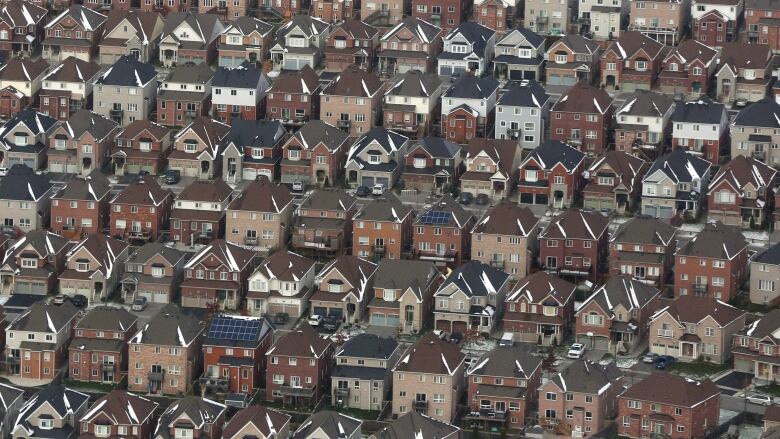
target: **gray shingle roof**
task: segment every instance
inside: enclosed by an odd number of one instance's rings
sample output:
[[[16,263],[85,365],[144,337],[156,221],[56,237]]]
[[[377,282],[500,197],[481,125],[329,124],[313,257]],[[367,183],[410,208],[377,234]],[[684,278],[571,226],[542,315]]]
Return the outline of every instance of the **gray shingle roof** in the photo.
[[[115,129],[119,126],[117,123],[106,117],[86,109],[80,109],[73,113],[68,120],[61,123],[70,138],[75,139],[79,139],[85,133],[89,132],[96,140],[101,141]]]
[[[550,379],[562,390],[572,392],[595,395],[600,394],[607,385],[612,386],[618,378],[622,377],[623,373],[617,367],[613,361],[604,365],[586,360],[577,360],[571,364],[561,372]]]
[[[468,372],[471,375],[491,376],[508,378],[513,377],[521,379],[527,379],[531,377],[536,369],[541,366],[543,358],[535,355],[535,345],[524,343],[516,343],[510,347],[497,347],[480,358]]]
[[[324,410],[315,413],[305,420],[301,426],[292,434],[291,439],[308,439],[313,434],[318,431],[324,432],[326,438],[347,438],[352,437],[355,432],[361,430],[362,421],[344,414],[329,410]]]
[[[429,97],[442,85],[438,75],[432,74],[426,74],[417,70],[413,70],[403,74],[394,81],[388,88],[386,95],[397,96],[424,97]]]
[[[386,40],[399,32],[403,28],[408,29],[417,38],[424,43],[428,43],[433,42],[436,37],[441,33],[441,28],[424,20],[414,17],[407,17],[400,23],[393,28],[387,31],[381,38],[381,40]]]
[[[491,76],[480,78],[468,75],[465,75],[456,81],[445,93],[445,97],[451,98],[472,99],[486,99],[498,89],[499,83],[496,79]]]
[[[218,403],[214,401],[193,396],[186,396],[174,402],[161,415],[154,433],[154,437],[170,438],[169,429],[176,420],[183,417],[188,418],[194,425],[213,424],[225,410],[225,405]]]
[[[30,201],[37,201],[53,187],[48,174],[37,174],[31,169],[25,165],[20,164],[16,164],[9,169],[6,176],[0,182],[0,200],[7,200]]]
[[[747,106],[739,112],[734,121],[734,125],[741,126],[753,127],[780,128],[780,104],[770,97],[765,97],[759,101]]]
[[[435,419],[419,413],[416,411],[409,411],[372,436],[377,439],[407,439],[419,437],[426,439],[432,438],[439,439],[455,439],[459,437],[460,431],[458,427]]]
[[[449,32],[444,38],[444,40],[450,40],[459,35],[463,36],[466,40],[472,44],[473,49],[473,53],[483,58],[488,40],[494,36],[497,33],[492,29],[482,25],[474,21],[465,21]]]
[[[674,100],[670,95],[644,90],[637,90],[627,96],[623,105],[617,110],[615,114],[618,118],[622,115],[633,115],[654,116],[652,117],[663,116],[674,104]]]
[[[198,37],[207,45],[212,41],[217,38],[220,32],[222,27],[219,16],[212,14],[200,14],[189,12],[169,12],[165,18],[165,23],[160,39],[164,39],[169,36],[178,41],[175,32],[182,23],[186,22],[193,31],[198,33]],[[217,28],[220,31],[216,33]]]
[[[455,286],[468,297],[486,297],[490,294],[499,291],[503,285],[507,282],[509,275],[503,271],[478,261],[470,261],[453,270],[438,290],[441,291],[452,284]]]
[[[223,139],[226,144],[234,143],[243,154],[243,147],[272,148],[288,133],[280,121],[259,120],[249,120],[239,119],[231,121],[231,127],[228,135]]]
[[[780,265],[780,242],[774,245],[763,251],[754,257],[753,261],[757,263]]]
[[[639,281],[628,276],[619,275],[610,278],[579,306],[578,310],[583,308],[592,301],[597,303],[605,312],[611,312],[617,305],[621,305],[628,311],[642,309],[662,292],[651,285]]]
[[[360,212],[355,217],[354,221],[366,220],[402,222],[413,210],[410,206],[404,205],[395,195],[388,191],[383,197],[373,199],[364,205]]]
[[[306,123],[294,135],[300,142],[305,149],[313,149],[317,144],[322,143],[328,150],[333,151],[337,150],[340,146],[344,144],[350,136],[342,130],[332,125],[326,123],[320,120],[314,120]]]
[[[86,30],[95,30],[105,22],[107,18],[107,16],[81,5],[73,5],[51,20],[46,24],[46,28],[50,28],[63,20],[66,16],[70,17]]]
[[[385,289],[400,289],[404,290],[411,288],[419,300],[424,300],[423,296],[428,293],[425,289],[432,282],[433,278],[442,276],[435,267],[434,263],[429,261],[409,260],[392,260],[385,258],[380,261],[374,277],[374,288]]]
[[[676,228],[658,219],[647,216],[639,216],[630,219],[621,225],[613,235],[610,241],[621,243],[652,244],[662,246],[668,245],[674,237],[676,232]]]
[[[87,177],[75,177],[69,181],[64,187],[57,192],[53,198],[67,200],[76,200],[99,201],[109,194],[111,189],[111,184],[107,177],[98,169],[94,169]]]
[[[675,183],[686,182],[690,183],[696,180],[700,180],[708,171],[711,166],[709,162],[704,159],[689,153],[681,149],[675,149],[675,150],[660,157],[654,162],[646,174],[645,180],[659,169]]]
[[[507,106],[513,106],[539,108],[543,107],[550,98],[542,86],[536,81],[531,80],[518,83],[514,83],[512,87],[502,94],[497,103],[498,105]]]
[[[306,198],[300,206],[300,209],[311,209],[335,211],[347,211],[357,202],[353,196],[342,190],[329,188],[324,188],[315,191],[310,196]]]
[[[138,318],[126,309],[121,307],[107,306],[99,306],[88,311],[86,315],[76,324],[76,329],[92,329],[108,331],[115,331],[124,332],[134,328]]]
[[[292,30],[297,27],[304,32],[307,37],[320,34],[328,28],[329,24],[317,18],[302,14],[296,14],[293,18],[279,29],[276,33],[277,38],[282,38],[288,34]]]
[[[187,255],[185,252],[169,247],[161,243],[155,242],[149,242],[138,248],[128,257],[128,262],[143,264],[156,255],[160,255],[170,263],[173,265],[175,264]]]
[[[53,384],[45,387],[36,393],[24,404],[20,410],[19,415],[11,429],[12,431],[19,427],[23,427],[29,433],[31,437],[42,438],[47,438],[51,437],[47,432],[56,431],[61,434],[66,438],[74,435],[73,423],[65,422],[63,427],[49,431],[40,428],[37,419],[34,423],[29,421],[30,417],[37,412],[38,408],[45,404],[50,405],[56,412],[61,419],[65,420],[69,413],[78,413],[81,407],[85,407],[89,399],[88,395],[66,387],[62,384]]]
[[[467,227],[469,222],[474,216],[471,212],[466,210],[448,194],[447,194],[423,213],[416,218],[415,224],[424,224],[423,220],[426,214],[437,212],[441,212],[450,213],[450,220],[446,223],[438,225],[445,227],[453,227],[462,228]]]
[[[552,170],[559,162],[567,170],[571,172],[584,160],[585,154],[573,147],[560,141],[551,140],[547,140],[533,150],[525,160],[522,166],[531,159],[533,159],[546,170]]]
[[[222,87],[241,88],[256,89],[262,78],[263,72],[255,67],[246,63],[238,67],[218,67],[215,72],[212,83],[212,87]]]
[[[238,30],[245,36],[257,30],[262,36],[274,30],[274,26],[271,24],[256,18],[245,15],[231,22],[223,32],[226,33],[233,28]]]
[[[703,230],[679,249],[677,254],[683,256],[690,256],[731,260],[739,253],[747,248],[748,244],[741,232],[735,228],[718,222],[713,224],[711,223],[706,224]]]
[[[97,79],[96,84],[117,86],[138,87],[142,87],[157,78],[157,72],[152,64],[142,62],[130,55],[123,55],[107,70]]]
[[[165,82],[195,84],[205,84],[211,80],[214,76],[214,72],[205,62],[196,65],[191,63],[182,64],[177,66],[172,69],[165,79]],[[166,90],[164,86],[162,90]]]
[[[677,105],[671,117],[671,121],[676,122],[697,123],[716,124],[720,123],[726,111],[725,105],[713,101],[706,97],[704,97],[696,101],[692,101]]]
[[[45,304],[41,302],[37,302],[31,306],[26,313],[20,315],[9,325],[8,329],[11,330],[50,333],[57,332],[70,322],[80,311],[69,301],[61,305]]]
[[[430,154],[431,157],[436,158],[452,158],[459,154],[461,150],[461,146],[440,137],[434,137],[430,136],[421,140],[418,145],[419,145]],[[410,148],[410,152],[415,148]]]
[[[341,347],[336,353],[337,356],[379,359],[389,359],[398,346],[398,342],[395,339],[383,337],[368,333],[364,333],[351,338],[345,343]]]
[[[153,318],[131,339],[131,343],[135,343],[172,346],[189,346],[204,330],[202,323],[195,315],[185,312],[173,304],[167,305]]]

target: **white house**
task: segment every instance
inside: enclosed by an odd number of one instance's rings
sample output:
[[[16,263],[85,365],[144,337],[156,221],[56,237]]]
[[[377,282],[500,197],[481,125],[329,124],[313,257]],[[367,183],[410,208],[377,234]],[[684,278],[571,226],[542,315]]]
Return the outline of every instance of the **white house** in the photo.
[[[443,42],[443,51],[438,58],[438,74],[444,76],[450,75],[457,76],[465,72],[470,72],[477,76],[481,76],[493,58],[496,32],[489,28],[472,21],[462,23],[445,36]]]
[[[212,81],[212,104],[216,106],[218,111],[225,111],[228,106],[256,107],[262,101],[266,94],[266,90],[270,87],[271,82],[267,75],[253,66],[241,66],[236,68],[218,67]]]
[[[261,316],[265,314],[287,313],[294,318],[303,315],[309,303],[309,298],[313,292],[316,274],[314,261],[289,251],[280,250],[267,257],[250,276],[248,280],[247,307],[250,314],[254,316]]]
[[[495,106],[497,98],[497,91],[499,87],[498,81],[491,77],[479,78],[467,75],[463,77],[451,86],[447,91],[442,98],[441,107],[441,114],[444,115],[448,114],[455,108],[461,105],[467,105],[477,113],[479,118],[486,118]]]

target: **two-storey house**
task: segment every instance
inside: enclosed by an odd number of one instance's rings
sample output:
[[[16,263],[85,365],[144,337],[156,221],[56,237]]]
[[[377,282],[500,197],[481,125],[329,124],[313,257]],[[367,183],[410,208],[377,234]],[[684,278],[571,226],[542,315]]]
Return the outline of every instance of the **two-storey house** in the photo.
[[[448,30],[455,28],[465,21],[472,7],[471,3],[463,0],[439,0],[435,1],[431,0],[413,0],[411,7],[413,17],[433,24]]]
[[[628,31],[620,34],[619,38],[610,44],[603,54],[600,61],[601,79],[601,86],[624,91],[649,90],[653,87],[664,58],[668,49],[665,45],[637,31]]]
[[[555,208],[564,208],[572,205],[576,197],[578,197],[584,184],[582,173],[585,169],[584,164],[585,154],[572,146],[559,141],[547,140],[531,151],[519,166],[518,179],[518,204],[528,204],[549,205]]]
[[[642,214],[656,218],[669,219],[679,215],[698,216],[701,206],[704,201],[712,165],[705,159],[676,147],[674,150],[656,159],[642,180]]]
[[[213,307],[223,310],[239,310],[245,296],[248,278],[254,267],[255,252],[249,249],[235,245],[223,240],[217,239],[212,241],[188,261],[184,266],[184,280],[181,285],[182,306],[200,308],[208,308]]]
[[[132,182],[110,200],[110,234],[121,239],[146,242],[147,241],[156,241],[168,224],[174,199],[174,193],[169,189],[163,189],[155,179],[146,177]]]
[[[696,40],[690,39],[682,42],[667,53],[662,62],[661,70],[658,75],[660,90],[665,93],[683,93],[693,98],[698,98],[702,92],[708,90],[717,65],[718,50]]]
[[[155,105],[157,86],[157,72],[152,64],[141,62],[131,55],[123,55],[107,70],[98,78],[93,89],[93,107],[96,113],[109,118],[118,124],[124,126],[136,120],[147,119]]]
[[[317,120],[312,120],[305,123],[298,131],[294,133],[282,147],[281,176],[281,183],[288,183],[301,182],[305,185],[313,185],[322,186],[336,181],[343,174],[343,166],[349,147],[348,141],[351,137],[345,131],[333,125]]]
[[[350,65],[354,64],[365,70],[370,70],[373,66],[379,44],[379,30],[375,27],[356,19],[349,19],[336,24],[328,36],[324,49],[325,69],[332,71],[341,72]],[[338,7],[340,3],[345,5],[352,0],[346,0],[346,2],[332,2]]]
[[[493,30],[498,33],[502,33],[513,28],[515,22],[521,15],[520,2],[513,0],[478,0],[474,2],[474,15],[476,22]]]
[[[171,150],[173,138],[173,131],[165,126],[146,120],[135,120],[116,135],[115,142],[116,146],[111,156],[115,175],[120,176],[127,174],[137,174],[143,171],[153,175],[159,175],[167,162],[167,157]]]
[[[212,105],[211,112],[212,116],[221,121],[229,124],[237,120],[255,120],[261,118],[264,113],[264,99],[271,82],[267,75],[261,70],[250,64],[246,63],[236,68],[221,67],[217,68],[212,81]]]
[[[440,437],[442,439],[455,439],[459,437],[463,434],[460,428],[448,422],[438,420],[415,411],[408,411],[404,414],[399,416],[382,429],[371,435],[368,439],[390,439],[398,437],[404,437],[416,434],[422,434],[423,437],[432,436]]]
[[[539,235],[540,243],[540,253],[539,258],[541,267],[548,272],[575,278],[586,278],[592,281],[597,279],[602,271],[606,271],[606,265],[608,250],[607,233],[608,218],[599,212],[591,211],[566,210],[555,218]]]
[[[379,116],[383,97],[382,92],[385,86],[376,74],[367,72],[354,65],[350,65],[322,90],[320,101],[320,120],[343,130],[352,136],[359,136],[369,132],[375,126]]]
[[[643,282],[660,288],[670,281],[669,277],[671,268],[674,263],[674,252],[676,248],[676,229],[667,222],[647,216],[637,216],[620,225],[610,239],[609,271],[611,275],[615,276],[619,274],[630,276]]]
[[[761,384],[774,382],[779,372],[777,363],[777,359],[780,355],[776,341],[780,332],[780,327],[777,320],[780,316],[780,310],[774,309],[744,328],[740,328],[733,336],[732,350],[734,359],[734,369],[740,372],[751,374],[756,384]]]
[[[273,315],[284,313],[293,318],[300,318],[305,312],[309,305],[309,299],[314,290],[315,274],[315,261],[285,250],[280,250],[273,253],[263,260],[249,277],[248,281],[247,304],[247,314],[254,316]]]
[[[69,354],[68,369],[70,378],[77,381],[115,384],[123,379],[128,366],[128,341],[137,331],[137,317],[124,308],[105,306],[90,309],[87,313],[74,327],[75,336],[69,346]]]
[[[528,150],[538,147],[542,141],[549,122],[549,111],[553,101],[540,84],[533,80],[523,80],[518,84],[516,83],[502,93],[497,102],[496,108],[495,139],[508,139],[517,141],[523,149]]]
[[[78,420],[81,426],[81,435],[91,435],[97,437],[101,435],[116,435],[123,434],[130,439],[141,439],[151,435],[156,426],[157,417],[155,413],[160,404],[145,397],[133,394],[123,390],[113,390],[98,398],[87,412]]]
[[[21,0],[12,0],[5,4],[5,9],[0,16],[0,38],[0,49],[7,53],[29,57],[40,45],[45,34],[44,27],[48,10],[44,7]]]
[[[480,78],[469,75],[464,75],[448,88],[441,100],[441,136],[454,143],[465,144],[476,138],[488,138],[495,120],[495,112],[499,82],[491,76]]]
[[[51,197],[51,230],[55,233],[71,238],[78,238],[90,234],[101,233],[109,224],[109,207],[111,184],[106,176],[96,169],[84,178],[79,176],[72,178],[69,182]]]
[[[30,168],[21,164],[16,164],[9,169],[6,176],[0,182],[0,215],[3,220],[3,228],[13,230],[20,230],[26,233],[36,230],[43,229],[49,224],[51,198],[55,189],[48,174],[38,174]]]
[[[260,177],[256,180],[251,181],[237,197],[228,205],[225,226],[226,233],[225,237],[228,242],[241,246],[249,246],[266,254],[285,247],[288,239],[287,225],[291,224],[294,207],[292,202],[293,198],[287,186],[271,183],[266,177]]]
[[[403,135],[382,127],[376,127],[359,137],[349,150],[345,167],[346,177],[346,184],[354,187],[361,186],[372,187],[376,184],[381,184],[388,188],[392,188],[401,176],[403,168],[403,161],[409,142],[409,138]]]
[[[740,110],[730,127],[731,158],[741,155],[755,158],[774,167],[780,165],[780,153],[777,149],[780,144],[780,123],[773,115],[780,115],[780,102],[767,97]]]
[[[539,220],[530,209],[503,200],[487,210],[477,222],[471,232],[471,258],[505,271],[515,279],[527,276],[538,249],[537,240]]]
[[[122,55],[131,55],[143,62],[150,62],[158,53],[159,39],[165,23],[163,17],[155,12],[147,12],[127,9],[129,10],[113,10],[108,13],[103,33],[100,37],[99,50],[99,58],[100,64],[114,64]]]
[[[676,105],[670,121],[672,125],[672,148],[679,148],[701,157],[714,164],[720,164],[722,158],[728,150],[728,117],[725,105],[710,100],[705,96],[698,100]]]
[[[691,27],[694,40],[715,47],[720,47],[726,42],[736,41],[743,15],[745,4],[744,0],[729,0],[725,1],[711,0],[698,0],[691,3]]]
[[[459,76],[463,74],[472,74],[479,77],[484,74],[494,55],[496,32],[492,29],[475,22],[462,22],[443,37],[443,51],[438,57],[438,74],[442,76]]]
[[[607,152],[596,160],[587,171],[588,181],[582,191],[584,200],[584,207],[599,210],[605,209],[622,213],[627,211],[638,205],[641,188],[641,180],[649,165],[642,159],[625,152],[612,150]]]
[[[111,295],[118,286],[129,251],[129,243],[108,237],[100,233],[89,235],[76,244],[66,255],[66,269],[59,275],[59,285],[61,293],[69,295],[82,294],[91,302],[104,300]]]
[[[441,199],[416,217],[414,223],[413,247],[412,252],[417,259],[431,261],[452,267],[457,267],[464,261],[469,259],[471,243],[470,233],[474,226],[476,218],[472,213],[466,210],[449,195],[444,195]]]
[[[64,438],[71,439],[78,437],[78,421],[88,408],[89,395],[65,387],[63,383],[48,386],[36,392],[19,410],[19,414],[14,423],[9,426],[10,432],[13,436],[28,439],[38,438],[55,431]]]
[[[350,245],[352,234],[353,217],[358,212],[357,201],[353,196],[342,190],[329,188],[315,190],[299,206],[294,216],[291,230],[293,251],[313,255],[324,255],[343,254]]]
[[[770,220],[768,207],[773,203],[771,198],[777,183],[776,178],[777,170],[753,157],[738,155],[721,167],[709,185],[708,198],[708,221],[720,221],[728,225],[735,225],[743,228],[761,226]]]
[[[258,63],[268,58],[274,28],[272,24],[255,17],[244,14],[230,22],[225,28],[219,38],[218,49],[218,65],[222,67],[238,67],[246,61],[253,63]]]
[[[266,95],[266,119],[279,121],[289,128],[296,128],[311,120],[316,120],[319,115],[320,94],[321,88],[317,74],[310,66],[304,65],[300,70],[284,70],[275,78]]]
[[[575,285],[565,280],[551,275],[544,271],[539,271],[517,281],[512,287],[506,299],[506,312],[503,318],[505,331],[512,332],[517,341],[547,345],[556,345],[562,341],[570,331],[571,322],[574,311],[574,301]]]
[[[639,90],[627,95],[627,99],[617,109],[614,116],[616,122],[614,138],[616,151],[625,152],[646,158],[653,159],[662,153],[669,141],[672,130],[671,119],[675,110],[676,103],[670,95],[644,90]]]
[[[627,2],[622,2],[619,0],[612,0],[605,2],[602,0],[586,0],[579,3],[577,12],[578,16],[576,24],[579,26],[579,33],[588,35],[597,40],[602,41],[606,41],[613,40],[621,36],[628,18],[629,6]]]
[[[210,64],[216,59],[219,36],[224,31],[225,27],[218,15],[210,14],[200,14],[187,11],[188,12],[173,12],[166,15],[164,27],[160,36],[158,57],[161,64],[166,67],[192,62],[196,64],[203,62]],[[213,0],[203,0],[208,3]]]
[[[718,63],[718,68],[715,73],[717,101],[724,103],[738,103],[756,102],[764,98],[767,94],[772,76],[770,72],[773,58],[772,49],[766,44],[748,44],[736,43],[724,43]]]
[[[134,250],[128,257],[125,267],[125,273],[121,281],[122,296],[126,303],[132,303],[136,297],[145,297],[149,303],[169,304],[176,294],[183,275],[183,268],[188,254],[183,251],[170,247],[158,242],[148,242]]]
[[[306,65],[313,68],[318,66],[322,58],[325,45],[332,26],[326,22],[312,16],[303,14],[298,14],[276,31],[275,35],[276,39],[272,44],[270,52],[274,70],[297,70]]]
[[[493,61],[494,67],[494,76],[499,79],[518,80],[530,80],[541,81],[545,56],[545,39],[528,28],[512,29],[498,40],[494,51],[495,57]],[[480,8],[485,7],[480,4]]]
[[[331,317],[344,322],[359,322],[364,317],[369,295],[371,292],[377,264],[361,258],[349,255],[342,255],[328,263],[317,275],[315,282],[318,288],[310,298],[311,314]]]
[[[263,178],[270,180],[276,180],[279,173],[279,169],[282,153],[282,145],[288,136],[287,132],[280,121],[234,119],[230,122],[231,128],[228,134],[223,141],[225,145],[221,158],[223,168],[222,173],[226,181],[231,184],[238,184],[244,181],[252,181]]]
[[[107,16],[89,8],[83,5],[73,4],[68,7],[64,11],[47,22],[45,26],[46,37],[43,42],[41,55],[43,59],[52,62],[59,62],[71,56],[90,62],[93,56],[97,54],[97,44],[104,31],[104,26],[107,20]]]
[[[661,0],[629,0],[629,11],[630,21],[628,25],[628,31],[638,31],[664,45],[676,46],[682,39],[690,23],[691,11],[691,2],[687,0],[676,0],[669,2]]]
[[[779,244],[774,244],[767,249],[759,252],[750,260],[750,278],[749,295],[751,303],[766,305],[774,304],[778,301],[778,297],[780,290],[780,284],[778,274],[780,271],[780,259],[778,259],[778,250],[780,250]]]
[[[88,62],[75,57],[68,57],[53,69],[44,77],[41,89],[39,93],[39,107],[42,112],[54,118],[61,120],[67,120],[76,110],[89,107],[92,102],[93,83],[98,79],[102,67],[93,62]]]
[[[222,438],[234,438],[246,436],[253,436],[259,439],[273,439],[277,437],[289,437],[291,417],[285,413],[265,406],[257,405],[251,405],[236,412],[225,425],[222,434]]]
[[[380,410],[385,398],[390,396],[392,377],[392,369],[403,354],[406,348],[394,339],[387,337],[382,337],[372,334],[365,333],[349,339],[341,346],[335,354],[335,365],[331,373],[331,384],[330,393],[336,407],[352,408],[366,410]]]
[[[549,85],[572,86],[581,82],[592,83],[598,76],[598,71],[603,50],[599,44],[579,34],[568,34],[551,45],[544,54],[546,82]]]
[[[16,114],[0,126],[0,143],[2,147],[0,161],[4,167],[10,168],[17,164],[23,164],[33,170],[44,169],[47,157],[47,146],[49,142],[49,136],[53,130],[56,123],[56,119],[31,108],[27,108]]]
[[[430,134],[434,114],[442,93],[441,81],[437,75],[431,74],[426,74],[416,70],[411,70],[399,76],[389,85],[382,102],[382,110],[385,128],[393,130],[413,139],[418,139]]]
[[[603,89],[598,89],[583,82],[579,82],[573,86],[553,105],[550,123],[550,139],[565,142],[574,146],[591,157],[600,155],[607,149],[609,133],[613,117],[613,101],[609,94]]]
[[[424,193],[441,193],[451,186],[461,173],[461,147],[454,143],[438,137],[426,137],[411,146],[406,154],[403,175],[404,188],[415,189]]]
[[[381,46],[378,54],[379,60],[379,73],[385,77],[391,77],[399,73],[404,73],[414,70],[418,70],[424,73],[434,72],[436,58],[442,50],[442,39],[444,32],[440,27],[422,19],[414,17],[408,17],[384,33],[380,39]]]
[[[194,181],[181,192],[176,199],[170,218],[170,229],[173,241],[193,244],[195,242],[207,243],[224,235],[226,209],[233,198],[233,189],[221,179]]]
[[[42,59],[34,60],[27,58],[9,58],[0,69],[0,115],[6,119],[21,111],[26,107],[34,105],[37,101],[38,95],[43,83],[43,79],[50,69],[49,63]]]
[[[549,35],[562,35],[569,34],[569,29],[573,25],[576,18],[577,1],[567,0],[556,2],[546,2],[539,0],[530,0],[525,2],[523,27],[528,28],[540,34]],[[575,33],[572,35],[579,35]]]
[[[46,295],[53,291],[58,282],[58,277],[65,267],[65,256],[72,245],[69,241],[56,234],[40,229],[29,231],[5,251],[0,270],[0,294],[27,294]]]
[[[182,176],[195,177],[205,180],[214,178],[221,168],[221,154],[223,147],[223,141],[230,132],[230,125],[204,116],[197,116],[192,122],[174,135],[174,141],[172,150],[168,156],[168,169],[179,170]]]
[[[117,122],[93,111],[82,109],[72,114],[66,121],[61,121],[55,126],[48,139],[49,148],[47,152],[49,172],[58,172],[86,176],[94,170],[102,168],[108,160],[114,143],[116,133],[119,129]]]
[[[211,89],[214,73],[208,65],[204,63],[197,64],[187,63],[172,68],[159,87],[156,100],[157,122],[162,125],[172,127],[179,127],[186,126],[194,121],[197,117],[207,115],[211,108],[210,102],[211,94]]]
[[[400,259],[403,253],[408,253],[412,243],[412,225],[414,218],[414,213],[411,207],[403,204],[392,192],[388,192],[381,198],[377,198],[366,203],[353,219],[352,254],[368,259],[376,261],[383,258],[394,259]]]
[[[225,427],[226,405],[217,402],[210,399],[193,396],[186,396],[172,403],[161,415],[152,437],[154,439],[171,439],[183,434],[191,434],[195,437],[206,439],[217,439],[221,437],[223,428]]]

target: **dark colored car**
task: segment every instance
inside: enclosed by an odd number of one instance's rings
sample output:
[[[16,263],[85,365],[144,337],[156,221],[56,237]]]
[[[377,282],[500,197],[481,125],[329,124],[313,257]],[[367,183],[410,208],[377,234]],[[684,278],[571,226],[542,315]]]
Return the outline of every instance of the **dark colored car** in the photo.
[[[458,332],[452,332],[449,338],[450,342],[455,343],[453,344],[458,344],[462,341],[463,337],[463,334]]]
[[[334,331],[338,328],[340,320],[338,317],[334,316],[328,316],[324,319],[322,328],[328,331]]]
[[[356,196],[363,197],[368,197],[371,193],[371,189],[365,186],[359,186],[356,190]]]
[[[288,322],[289,320],[289,314],[284,312],[278,312],[274,317],[274,324],[278,325],[282,325]]]
[[[655,368],[660,370],[664,370],[671,366],[675,361],[675,358],[671,356],[667,355],[660,355],[656,360],[655,364]]]
[[[75,294],[70,300],[73,305],[79,308],[82,308],[87,306],[88,302],[88,300],[86,296],[79,294]]]
[[[467,204],[465,205],[471,204],[474,198],[473,194],[469,192],[463,192],[459,195],[458,200],[458,202],[462,204]]]
[[[475,201],[477,205],[486,205],[488,204],[490,199],[489,198],[487,194],[481,193],[479,194],[478,194]]]
[[[179,170],[167,170],[164,174],[163,181],[167,184],[175,184],[179,182],[180,181],[181,173]]]

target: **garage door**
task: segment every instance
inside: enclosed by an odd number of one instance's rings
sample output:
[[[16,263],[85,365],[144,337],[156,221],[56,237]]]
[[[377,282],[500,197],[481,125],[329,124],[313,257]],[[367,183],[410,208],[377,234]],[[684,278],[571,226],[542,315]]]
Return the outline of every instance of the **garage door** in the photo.
[[[328,315],[331,316],[341,319],[343,315],[343,309],[341,308],[329,308],[328,311]]]
[[[252,168],[245,168],[242,173],[242,177],[244,180],[251,181],[255,180],[257,175],[257,170]]]
[[[522,80],[523,78],[523,73],[525,73],[521,70],[513,70],[511,71],[510,72],[510,79],[513,80]]]
[[[542,205],[548,205],[549,203],[548,195],[546,194],[537,194],[535,200],[535,204]]]
[[[654,218],[657,217],[657,207],[653,205],[644,205],[643,208],[643,212],[644,214]]]
[[[327,314],[327,308],[325,307],[314,307],[312,313],[313,314],[319,315],[322,316],[326,316]]]
[[[586,335],[581,335],[578,341],[584,344],[588,347],[593,350],[598,350],[605,351],[609,349],[609,342],[607,337],[593,336],[595,337],[589,337]]]
[[[455,333],[465,334],[467,330],[467,322],[457,321],[453,323],[452,332]]]
[[[461,67],[456,67],[454,68],[453,69],[453,76],[461,76],[465,73],[465,69]]]
[[[450,66],[440,66],[439,69],[439,75],[446,76],[448,76],[452,74],[452,67]]]
[[[57,172],[59,173],[64,172],[64,168],[62,163],[50,163],[48,167],[49,172]]]
[[[535,80],[536,78],[536,72],[532,71],[525,71],[524,74],[524,79],[531,80]]]
[[[18,157],[9,157],[8,160],[8,167],[11,167],[16,164],[21,164],[22,162],[20,158]]]
[[[523,204],[533,204],[533,194],[529,193],[521,193],[520,196],[520,203]]]
[[[672,207],[668,206],[661,206],[659,210],[659,217],[662,218],[672,218],[674,215],[674,210]]]
[[[25,165],[32,169],[36,169],[35,163],[35,159],[31,158],[26,158],[21,162]]]
[[[451,325],[449,321],[445,320],[438,320],[436,323],[436,329],[443,331],[450,331],[451,327]]]
[[[389,183],[389,179],[384,177],[377,177],[376,179],[376,183],[383,184],[385,185],[385,187],[389,188],[390,184]]]
[[[284,68],[287,69],[294,70],[298,70],[299,68],[299,61],[296,59],[285,59],[284,62]]]
[[[26,294],[30,292],[30,283],[28,282],[24,282],[17,281],[14,285],[14,293],[19,294]]]
[[[399,315],[388,315],[387,318],[387,326],[393,327],[397,327],[400,326],[400,319]]]
[[[373,325],[382,326],[387,326],[387,322],[385,314],[381,313],[373,313],[371,316],[371,321],[369,322]]]
[[[361,184],[364,186],[369,187],[373,186],[374,182],[374,178],[369,176],[367,177],[365,176],[361,178]]]

